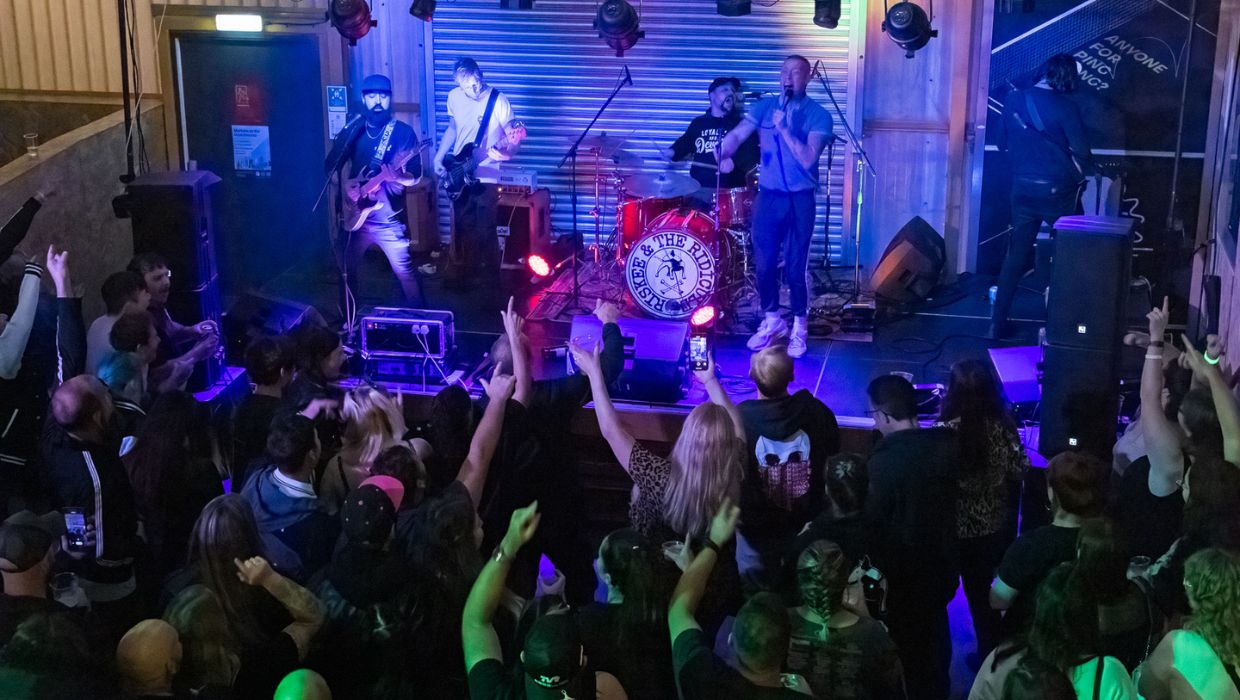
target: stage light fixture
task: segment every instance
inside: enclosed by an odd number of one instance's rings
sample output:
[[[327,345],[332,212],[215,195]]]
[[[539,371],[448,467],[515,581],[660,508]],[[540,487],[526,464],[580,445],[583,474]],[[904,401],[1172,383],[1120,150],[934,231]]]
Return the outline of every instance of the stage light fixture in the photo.
[[[253,14],[216,14],[215,19],[215,27],[217,31],[240,32],[263,32],[263,19],[261,15]]]
[[[527,260],[527,265],[532,272],[539,277],[546,277],[550,275],[552,268],[551,264],[542,256],[537,254],[531,254]]]
[[[731,17],[749,15],[752,10],[752,0],[716,0],[717,12],[718,15]]]
[[[690,322],[692,326],[697,327],[709,326],[714,322],[717,313],[715,307],[708,305],[699,308],[694,311],[691,317]]]
[[[371,16],[371,9],[366,0],[332,0],[329,9],[329,16],[330,22],[344,38],[348,40],[350,46],[356,45],[357,41],[366,35],[376,23]]]
[[[595,28],[608,46],[615,50],[617,57],[622,57],[625,51],[631,49],[640,38],[644,37],[644,31],[639,30],[639,16],[631,4],[625,0],[605,0],[599,8],[594,24]]]
[[[815,25],[828,29],[833,29],[837,28],[841,13],[841,0],[815,0],[815,12],[813,20]]]
[[[409,13],[413,16],[427,22],[432,21],[433,15],[436,9],[436,0],[414,0],[410,7]]]
[[[906,58],[912,58],[915,52],[926,45],[932,37],[938,37],[938,31],[931,28],[931,21],[924,10],[911,2],[900,2],[886,10],[885,19],[880,28],[898,45],[906,51]]]

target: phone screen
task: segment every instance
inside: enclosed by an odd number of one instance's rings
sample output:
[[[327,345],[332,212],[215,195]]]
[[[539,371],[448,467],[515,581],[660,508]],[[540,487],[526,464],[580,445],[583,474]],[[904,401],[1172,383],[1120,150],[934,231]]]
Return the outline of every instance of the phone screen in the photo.
[[[706,335],[691,335],[689,342],[689,353],[692,369],[696,371],[705,370],[708,365],[708,344]]]
[[[64,514],[68,542],[70,546],[75,548],[87,546],[86,535],[86,522],[84,514],[79,509],[65,509]]]

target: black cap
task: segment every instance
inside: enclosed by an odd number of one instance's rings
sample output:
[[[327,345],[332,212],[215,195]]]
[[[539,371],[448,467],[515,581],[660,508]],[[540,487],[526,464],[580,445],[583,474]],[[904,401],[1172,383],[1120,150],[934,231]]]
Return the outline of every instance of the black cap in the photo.
[[[708,89],[708,93],[712,92],[719,87],[724,85],[731,84],[736,91],[741,91],[741,81],[735,77],[716,77],[711,83]]]

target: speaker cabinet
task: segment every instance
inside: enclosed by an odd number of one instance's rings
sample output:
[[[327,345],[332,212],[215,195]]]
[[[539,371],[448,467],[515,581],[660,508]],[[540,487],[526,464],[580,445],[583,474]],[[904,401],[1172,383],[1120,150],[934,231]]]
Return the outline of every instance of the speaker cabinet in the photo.
[[[1101,350],[1049,344],[1043,347],[1043,380],[1040,413],[1039,451],[1048,458],[1066,450],[1080,450],[1093,453],[1108,461],[1116,438],[1119,409],[1119,391],[1118,348]]]
[[[131,219],[135,254],[154,252],[168,259],[172,285],[167,307],[173,318],[181,324],[190,325],[206,320],[221,321],[221,294],[214,247],[212,207],[209,188],[221,179],[209,171],[172,171],[149,173],[140,176],[127,186],[124,205]],[[213,385],[220,377],[220,363],[216,357],[202,364],[190,381],[191,388],[203,388]]]
[[[1085,216],[1060,217],[1055,224],[1056,242],[1047,311],[1047,342],[1056,345],[1117,353],[1126,326],[1128,291],[1131,269],[1133,220],[1113,217]]]
[[[223,317],[221,329],[226,339],[226,353],[230,361],[239,366],[243,364],[244,351],[252,341],[260,337],[284,335],[304,321],[326,327],[326,321],[314,307],[290,300],[256,293],[247,293],[238,299]]]
[[[921,217],[914,217],[897,234],[886,248],[871,278],[871,284],[875,294],[888,301],[899,303],[908,303],[926,298],[938,282],[946,260],[945,240]]]
[[[496,225],[502,252],[502,267],[506,269],[526,269],[526,262],[530,254],[537,254],[547,258],[551,245],[550,202],[550,190],[543,188],[528,193],[500,190],[498,195]]]

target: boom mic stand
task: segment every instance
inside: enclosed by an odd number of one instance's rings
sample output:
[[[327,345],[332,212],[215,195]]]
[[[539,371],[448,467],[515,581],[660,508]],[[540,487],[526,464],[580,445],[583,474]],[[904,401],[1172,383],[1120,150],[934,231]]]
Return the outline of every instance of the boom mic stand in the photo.
[[[624,86],[633,84],[628,66],[624,65],[624,76],[558,164],[556,168],[562,168],[567,161],[572,160],[570,171],[571,181],[571,201],[574,247],[572,267],[573,273],[573,288],[570,294],[571,304],[565,308],[565,311],[579,310],[585,312],[589,311],[580,306],[579,260],[582,253],[582,239],[578,228],[577,207],[578,200],[577,161],[578,150],[581,143]],[[596,215],[596,246],[598,217]]]
[[[844,128],[848,143],[858,158],[858,171],[866,170],[871,177],[877,177],[873,164],[860,142],[835,97],[821,65],[821,60],[816,60],[811,76],[817,76],[826,92]],[[854,253],[854,268],[853,289],[848,304],[859,298],[861,288],[860,275],[860,216],[865,186],[864,172],[859,181],[856,199],[857,212],[853,221]],[[831,195],[827,192],[828,201]]]

